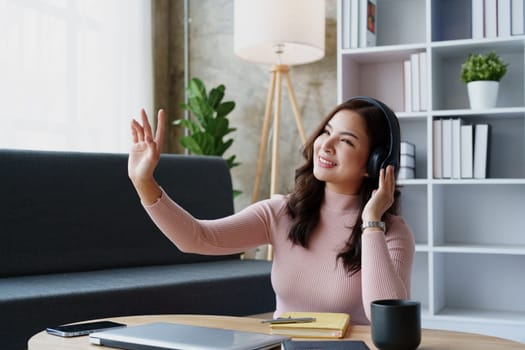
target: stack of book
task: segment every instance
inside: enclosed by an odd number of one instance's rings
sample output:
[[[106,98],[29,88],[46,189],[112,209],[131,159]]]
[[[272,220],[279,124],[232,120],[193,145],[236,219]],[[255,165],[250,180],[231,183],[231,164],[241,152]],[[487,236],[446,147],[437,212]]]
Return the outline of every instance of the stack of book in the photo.
[[[411,179],[415,178],[415,145],[409,142],[403,141],[400,148],[400,167],[398,175],[398,179]]]
[[[342,47],[346,49],[364,47],[372,47],[376,45],[377,25],[377,0],[341,0],[342,25],[341,29],[342,37]]]
[[[293,337],[320,338],[342,338],[345,334],[349,326],[350,316],[345,313],[315,312],[286,312],[279,319],[306,319],[310,318],[315,320],[311,322],[285,323],[270,323],[271,330],[271,334],[288,336]]]
[[[465,178],[475,178],[482,179],[487,177],[489,145],[490,141],[490,124],[466,124],[463,119],[459,118],[444,118],[433,120],[433,178],[450,178],[454,179]]]
[[[404,97],[405,111],[408,112],[427,111],[427,98],[428,94],[427,85],[428,80],[427,77],[428,74],[427,69],[427,52],[420,52],[418,53],[414,53],[410,55],[409,59],[405,60],[403,64],[403,75]]]
[[[472,38],[476,39],[502,37],[508,37],[512,35],[521,35],[525,34],[524,20],[525,14],[524,0],[471,0],[472,28]]]

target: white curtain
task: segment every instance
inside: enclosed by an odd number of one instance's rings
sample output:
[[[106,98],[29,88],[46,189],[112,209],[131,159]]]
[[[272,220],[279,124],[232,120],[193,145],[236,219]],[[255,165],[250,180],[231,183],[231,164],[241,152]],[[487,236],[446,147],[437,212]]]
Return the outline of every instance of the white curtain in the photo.
[[[150,0],[0,0],[0,148],[110,152],[128,152],[130,137],[129,124],[131,117],[137,117],[141,106],[150,112],[153,104],[152,82],[151,15]]]

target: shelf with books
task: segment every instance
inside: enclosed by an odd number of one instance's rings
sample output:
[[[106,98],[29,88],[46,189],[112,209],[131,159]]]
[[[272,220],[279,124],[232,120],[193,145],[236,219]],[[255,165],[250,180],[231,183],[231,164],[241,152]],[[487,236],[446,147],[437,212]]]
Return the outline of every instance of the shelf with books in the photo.
[[[509,63],[507,73],[500,82],[497,104],[498,107],[524,107],[524,101],[524,40],[508,39],[500,39],[487,42],[468,43],[460,44],[456,43],[444,46],[430,47],[432,66],[431,73],[433,110],[462,109],[469,109],[469,104],[466,85],[460,79],[461,66],[470,53],[482,53],[494,51],[501,57],[503,61]]]
[[[472,38],[472,0],[379,0],[378,5],[376,46],[352,49],[338,48],[338,101],[357,95],[369,95],[384,101],[396,112],[400,121],[402,140],[415,145],[415,179],[397,179],[401,189],[401,213],[413,231],[416,243],[416,257],[413,274],[412,296],[423,301],[428,311],[423,316],[423,326],[472,331],[509,337],[524,342],[525,306],[521,300],[517,315],[503,303],[499,302],[500,298],[515,298],[524,290],[525,278],[518,266],[525,266],[525,239],[520,228],[525,226],[525,217],[521,212],[525,204],[525,35]],[[479,177],[435,177],[434,149],[435,129],[434,120],[463,119],[463,126],[472,125],[472,151],[474,156],[476,136],[474,127],[479,124],[489,125],[485,174]],[[471,110],[466,86],[460,79],[461,66],[469,53],[494,51],[508,64],[508,71],[501,81],[496,108],[481,110]],[[418,84],[426,87],[427,106],[419,110],[407,109],[405,66],[414,54],[426,55],[427,81]],[[491,269],[492,264],[499,267],[501,276],[495,278],[496,283],[510,289],[498,294],[497,288],[492,288],[497,300],[490,304],[483,291],[492,283],[483,268]],[[519,327],[492,329],[487,320],[514,320]],[[470,300],[464,300],[459,285],[470,294]],[[454,316],[444,316],[443,310],[454,310]],[[469,142],[464,142],[467,156]],[[445,317],[454,321],[444,323]],[[464,140],[469,140],[467,129]],[[450,286],[454,292],[446,291]]]
[[[422,52],[425,49],[417,48],[397,50],[388,54],[382,51],[351,54],[346,54],[341,57],[339,78],[342,84],[342,88],[339,96],[342,100],[357,95],[367,95],[374,96],[388,104],[395,112],[405,112],[404,79],[404,61],[409,60],[411,54]]]
[[[426,28],[425,21],[426,5],[425,1],[417,0],[406,0],[402,2],[394,0],[340,0],[338,3],[338,9],[342,20],[340,24],[340,30],[343,34],[341,37],[341,48],[356,48],[371,47],[416,43],[422,43],[426,41]],[[369,32],[368,36],[372,38],[372,43],[365,44],[366,33]],[[413,29],[418,27],[418,31]]]
[[[517,0],[431,0],[432,41],[467,40],[465,39],[482,40],[489,40],[495,38],[505,38],[514,35],[519,35],[524,33],[523,18],[523,1]],[[512,7],[521,3],[521,15],[518,14],[517,8]]]
[[[433,0],[431,3],[431,9],[432,41],[437,42],[454,40],[467,39],[471,37],[471,19],[470,8],[471,0]]]
[[[525,150],[523,146],[525,139],[525,119],[522,113],[513,112],[504,114],[456,114],[433,119],[433,152],[432,157],[433,175],[434,179],[460,179],[464,180],[469,178],[480,179],[520,179],[525,178]],[[476,171],[479,159],[476,155],[479,143],[483,141],[480,131],[481,126],[486,126],[486,138],[482,146],[486,154],[483,164],[478,165],[485,169],[482,176]],[[459,132],[468,131],[470,136],[466,139],[464,134],[459,134],[456,139],[454,129]],[[466,166],[470,167],[469,171],[464,170]]]

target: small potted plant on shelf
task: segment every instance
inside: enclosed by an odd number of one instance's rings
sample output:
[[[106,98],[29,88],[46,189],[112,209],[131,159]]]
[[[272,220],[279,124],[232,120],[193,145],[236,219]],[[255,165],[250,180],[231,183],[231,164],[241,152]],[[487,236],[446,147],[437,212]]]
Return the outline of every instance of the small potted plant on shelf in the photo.
[[[471,109],[483,109],[492,108],[496,106],[498,92],[499,86],[499,82],[506,73],[508,64],[502,61],[500,57],[493,51],[486,53],[474,54],[470,53],[461,67],[461,79],[467,86]]]
[[[192,78],[185,90],[188,96],[188,104],[181,103],[180,107],[191,112],[195,119],[179,119],[174,121],[173,124],[185,127],[189,131],[186,136],[181,137],[180,142],[182,146],[189,150],[192,154],[201,155],[223,156],[226,151],[233,143],[233,139],[224,140],[225,136],[236,130],[235,128],[230,128],[227,116],[235,107],[235,102],[231,101],[222,101],[225,94],[225,85],[220,85],[211,89],[208,94],[204,84],[199,78]],[[232,155],[225,159],[230,169],[241,164],[235,161],[236,155]],[[238,190],[234,190],[234,197],[242,192]]]

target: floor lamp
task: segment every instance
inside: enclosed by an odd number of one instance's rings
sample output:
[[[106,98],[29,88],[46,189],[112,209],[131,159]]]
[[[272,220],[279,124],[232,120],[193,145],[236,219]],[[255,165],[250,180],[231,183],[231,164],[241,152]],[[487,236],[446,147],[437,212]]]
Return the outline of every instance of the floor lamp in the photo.
[[[289,73],[290,66],[309,63],[324,58],[325,34],[325,5],[324,0],[234,0],[234,51],[237,56],[248,61],[272,65],[270,71],[271,75],[266,104],[252,197],[252,202],[257,201],[269,134],[273,105],[271,176],[270,196],[277,192],[278,176],[278,163],[280,130],[282,82],[284,76],[297,127],[303,145],[306,139],[300,113]],[[270,259],[273,254],[270,247],[268,255]]]

